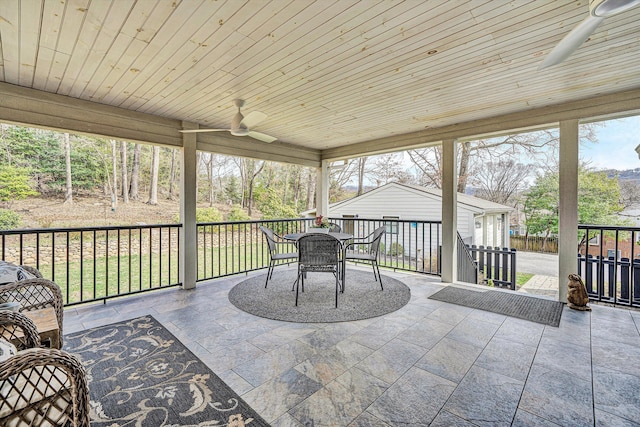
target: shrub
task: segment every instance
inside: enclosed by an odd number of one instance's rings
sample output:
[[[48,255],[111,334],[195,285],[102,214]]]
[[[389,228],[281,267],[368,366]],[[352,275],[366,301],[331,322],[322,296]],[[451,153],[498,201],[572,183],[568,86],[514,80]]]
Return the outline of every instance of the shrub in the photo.
[[[207,208],[196,208],[196,223],[223,222],[223,216],[221,212],[217,208],[213,207]],[[177,213],[175,221],[180,223],[180,215]]]
[[[196,223],[223,222],[223,216],[221,212],[217,208],[213,207],[207,208],[196,208]]]
[[[20,224],[21,220],[20,215],[13,211],[8,209],[0,209],[0,230],[9,230],[18,228]]]
[[[395,256],[399,256],[404,255],[404,249],[402,245],[396,242],[393,242],[390,246],[389,250],[388,255]]]
[[[227,216],[227,221],[230,222],[243,221],[247,221],[251,219],[249,215],[238,205],[234,205]]]

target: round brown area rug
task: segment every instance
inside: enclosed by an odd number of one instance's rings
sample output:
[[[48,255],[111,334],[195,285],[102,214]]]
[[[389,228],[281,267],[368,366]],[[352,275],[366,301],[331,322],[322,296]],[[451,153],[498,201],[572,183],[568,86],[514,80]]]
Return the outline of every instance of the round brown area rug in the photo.
[[[229,293],[230,302],[243,311],[262,317],[277,320],[306,323],[316,323],[350,321],[380,316],[397,310],[408,303],[411,295],[409,287],[400,281],[383,275],[382,282],[385,290],[381,290],[379,282],[375,281],[372,271],[347,270],[345,292],[339,294],[337,310],[335,306],[335,277],[328,273],[308,273],[305,282],[305,291],[299,293],[298,306],[295,306],[295,292],[292,288],[296,278],[297,270],[276,269],[265,290],[266,274],[255,276],[237,284]]]

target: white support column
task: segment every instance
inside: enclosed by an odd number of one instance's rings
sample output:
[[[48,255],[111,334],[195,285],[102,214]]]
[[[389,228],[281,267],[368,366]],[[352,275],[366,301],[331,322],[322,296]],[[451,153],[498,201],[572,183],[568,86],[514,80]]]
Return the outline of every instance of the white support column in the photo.
[[[197,239],[196,216],[196,182],[197,176],[196,133],[182,133],[183,141],[181,164],[180,191],[180,220],[183,227],[180,234],[180,255],[179,259],[180,265],[179,278],[182,285],[183,289],[192,289],[196,287],[197,273]],[[183,129],[197,129],[199,125],[187,122],[182,122]]]
[[[559,167],[559,288],[559,301],[567,302],[567,275],[577,272],[578,213],[578,155],[579,139],[578,120],[567,120],[559,123],[560,136]]]
[[[442,268],[441,275],[442,282],[453,283],[457,280],[457,144],[455,140],[443,140],[442,145],[443,173],[442,174],[442,243],[441,264]]]
[[[493,232],[493,246],[495,247],[499,247],[498,232],[498,215],[494,214],[493,216],[492,214],[492,222],[493,228],[492,226]]]
[[[502,225],[503,229],[502,230],[503,232],[502,247],[510,248],[510,214],[506,213],[508,214],[502,214]]]
[[[483,235],[482,240],[482,244],[484,247],[488,247],[488,218],[486,213],[485,213],[482,218],[482,233]]]
[[[316,215],[321,215],[328,218],[329,212],[329,189],[330,185],[329,172],[329,161],[323,160],[321,166],[317,169],[316,190]]]

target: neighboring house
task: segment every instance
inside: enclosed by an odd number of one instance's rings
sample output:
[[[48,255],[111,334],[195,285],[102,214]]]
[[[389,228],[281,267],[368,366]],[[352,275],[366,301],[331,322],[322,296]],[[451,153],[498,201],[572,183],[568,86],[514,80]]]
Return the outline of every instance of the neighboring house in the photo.
[[[329,217],[334,218],[347,218],[415,220],[442,221],[441,203],[442,193],[440,189],[396,183],[389,183],[356,197],[329,205]],[[458,193],[457,198],[457,226],[459,234],[467,244],[490,246],[509,247],[509,226],[503,227],[504,223],[508,221],[513,208],[464,194]],[[315,209],[302,212],[302,216],[315,216]]]

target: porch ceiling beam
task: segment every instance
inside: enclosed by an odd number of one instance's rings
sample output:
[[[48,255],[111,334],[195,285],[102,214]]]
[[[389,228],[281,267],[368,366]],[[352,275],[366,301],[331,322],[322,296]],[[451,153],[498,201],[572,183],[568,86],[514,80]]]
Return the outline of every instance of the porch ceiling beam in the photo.
[[[197,137],[197,146],[198,150],[211,152],[224,155],[245,157],[263,160],[294,164],[312,167],[320,167],[321,163],[321,154],[320,150],[311,149],[276,141],[272,143],[266,143],[255,140],[249,137],[241,137],[226,135],[222,132],[217,132],[213,133],[199,133]]]
[[[0,83],[0,120],[9,123],[46,128],[59,131],[101,136],[114,139],[176,147],[182,147],[181,125],[180,121],[74,98],[4,83]]]
[[[439,143],[444,140],[452,139],[463,140],[472,137],[478,138],[503,135],[517,131],[538,129],[558,126],[558,122],[563,120],[619,117],[637,114],[640,110],[640,89],[626,91],[548,106],[482,119],[405,134],[391,136],[334,148],[322,150],[322,160],[339,160],[384,153],[424,147]]]

